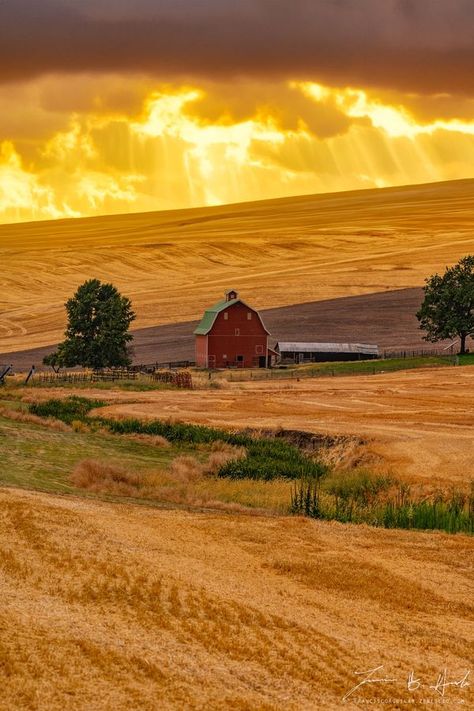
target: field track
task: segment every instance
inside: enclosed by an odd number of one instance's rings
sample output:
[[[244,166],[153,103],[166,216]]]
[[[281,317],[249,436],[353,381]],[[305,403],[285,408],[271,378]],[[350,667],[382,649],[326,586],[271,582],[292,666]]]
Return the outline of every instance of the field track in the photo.
[[[443,183],[312,196],[181,211],[127,215],[0,226],[0,262],[3,268],[0,289],[0,352],[12,352],[52,344],[61,339],[65,323],[63,303],[83,280],[93,277],[111,281],[133,300],[138,315],[137,328],[191,321],[199,317],[206,306],[220,298],[226,288],[238,288],[243,298],[262,309],[422,286],[424,278],[474,250],[473,204],[474,179]]]
[[[1,609],[0,665],[3,671],[1,708],[55,711],[107,708],[115,711],[185,709],[301,711],[356,709],[361,705],[341,700],[358,681],[354,673],[383,665],[383,672],[395,682],[360,689],[358,696],[367,703],[376,698],[412,700],[417,708],[438,697],[432,687],[445,667],[450,681],[460,681],[471,667],[474,636],[472,595],[474,540],[466,536],[375,529],[299,519],[190,513],[2,490],[0,527]],[[472,707],[472,689],[450,687],[445,690],[444,708]],[[417,692],[406,690],[410,671],[423,685]],[[402,708],[398,702],[383,708]]]

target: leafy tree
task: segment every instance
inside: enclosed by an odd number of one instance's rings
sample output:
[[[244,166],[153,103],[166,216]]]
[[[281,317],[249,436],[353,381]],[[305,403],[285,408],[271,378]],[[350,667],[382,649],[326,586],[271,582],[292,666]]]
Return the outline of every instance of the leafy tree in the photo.
[[[134,338],[128,331],[130,324],[136,318],[130,299],[121,295],[112,284],[101,283],[98,279],[92,279],[83,283],[65,304],[68,320],[65,339],[58,347],[57,352],[45,357],[43,362],[48,365],[71,367],[78,365],[85,367],[98,368],[131,365],[131,350],[128,344]]]
[[[474,335],[474,256],[466,256],[452,267],[446,269],[443,276],[436,274],[427,279],[424,289],[424,300],[420,309],[416,315],[420,323],[420,328],[428,332],[424,339],[433,342],[445,339],[460,338],[460,354],[466,353],[466,338]]]

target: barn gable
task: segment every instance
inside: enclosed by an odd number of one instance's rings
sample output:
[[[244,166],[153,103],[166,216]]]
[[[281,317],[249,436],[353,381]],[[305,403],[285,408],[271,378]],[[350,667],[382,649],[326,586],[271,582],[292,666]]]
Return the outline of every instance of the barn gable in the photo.
[[[269,334],[271,333],[267,330],[259,313],[245,302],[239,298],[237,292],[231,291],[226,293],[229,297],[235,294],[235,298],[227,298],[217,303],[214,306],[207,308],[198,326],[193,333],[196,335],[208,335],[211,331],[219,314],[226,310],[228,308],[240,303],[245,307],[257,315],[266,333]]]

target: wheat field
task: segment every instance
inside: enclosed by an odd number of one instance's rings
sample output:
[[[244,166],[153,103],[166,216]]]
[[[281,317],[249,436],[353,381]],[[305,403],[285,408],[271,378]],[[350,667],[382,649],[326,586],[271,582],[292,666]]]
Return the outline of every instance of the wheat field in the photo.
[[[0,226],[0,262],[2,269],[0,292],[0,352],[10,352],[55,343],[61,338],[65,325],[64,302],[81,282],[92,277],[109,280],[132,299],[139,317],[134,325],[140,327],[191,320],[200,317],[205,307],[219,299],[226,288],[236,288],[259,309],[422,285],[424,278],[474,250],[473,204],[474,179],[444,183],[293,198],[181,211],[125,215]]]
[[[360,701],[373,704],[375,699],[393,699],[389,708],[401,708],[402,702],[431,703],[440,696],[432,687],[445,668],[451,682],[463,679],[472,662],[473,633],[472,576],[474,542],[463,536],[379,530],[292,518],[257,517],[170,511],[8,490],[0,491],[0,591],[2,596],[0,650],[2,677],[0,708],[53,711],[95,709],[239,709],[249,711],[360,708]],[[356,673],[380,666],[394,682],[363,687],[344,704],[343,698],[358,681]],[[469,707],[470,688],[451,686],[445,689],[445,708]],[[406,689],[410,672],[423,684],[417,691]]]

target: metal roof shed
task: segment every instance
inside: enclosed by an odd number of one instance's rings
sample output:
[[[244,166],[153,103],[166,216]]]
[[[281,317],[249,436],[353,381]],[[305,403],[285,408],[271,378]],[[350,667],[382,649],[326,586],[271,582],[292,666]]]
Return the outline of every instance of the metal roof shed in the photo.
[[[296,363],[307,362],[339,361],[346,360],[358,360],[373,359],[379,357],[378,345],[357,343],[336,343],[296,342],[285,342],[279,341],[275,348],[282,360],[290,360]]]

